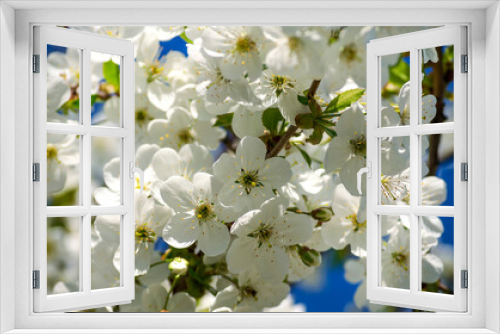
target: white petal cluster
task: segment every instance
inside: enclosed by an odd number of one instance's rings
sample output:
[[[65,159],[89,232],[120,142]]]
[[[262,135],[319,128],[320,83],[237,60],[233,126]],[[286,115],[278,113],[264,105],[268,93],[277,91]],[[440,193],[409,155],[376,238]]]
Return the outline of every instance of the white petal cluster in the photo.
[[[357,195],[356,172],[366,165],[367,152],[366,117],[368,107],[362,92],[366,85],[366,43],[372,38],[400,33],[402,29],[386,27],[338,27],[152,26],[146,27],[71,27],[131,40],[135,45],[135,111],[136,165],[145,171],[145,190],[140,194],[137,179],[135,197],[135,266],[136,298],[131,304],[119,306],[120,312],[272,312],[305,311],[304,305],[294,303],[290,293],[292,284],[318,276],[326,251],[347,254],[343,259],[346,281],[359,286],[353,298],[357,308],[379,309],[366,301],[367,223],[366,206],[366,197]],[[80,59],[77,50],[51,52],[49,58],[47,116],[48,122],[79,123],[79,114],[75,107],[79,98]],[[103,216],[92,219],[92,288],[108,288],[120,285],[121,216]],[[409,219],[405,216],[381,217],[382,286],[409,288]],[[382,170],[380,196],[383,205],[408,205],[410,200],[409,139],[396,137],[380,139]],[[72,177],[79,164],[79,140],[78,136],[49,134],[47,138],[47,167],[48,195],[58,197],[79,186]],[[120,63],[113,56],[95,54],[92,60],[91,92],[98,106],[93,125],[117,126],[121,121],[120,91],[102,67]],[[438,217],[422,217],[422,282],[429,285],[440,281],[445,269],[438,248],[445,227]],[[116,156],[96,167],[102,176],[93,192],[93,204],[118,207],[122,199],[120,157]],[[383,101],[381,125],[394,127],[410,125],[409,82],[402,83],[392,98]],[[447,198],[445,181],[431,174],[425,163],[422,168],[421,205],[441,205]],[[436,96],[429,94],[422,97],[422,124],[430,123],[436,116]],[[325,113],[325,118],[308,118],[313,114],[327,110],[334,100],[358,89],[361,93],[337,110]],[[175,40],[187,41],[187,56],[178,51],[164,52],[165,43]],[[440,61],[436,49],[423,50],[423,62],[433,64]],[[51,289],[57,293],[75,290],[70,284],[60,281]],[[398,62],[399,57],[389,57],[381,63],[385,70]],[[426,154],[431,143],[422,137],[422,157]]]

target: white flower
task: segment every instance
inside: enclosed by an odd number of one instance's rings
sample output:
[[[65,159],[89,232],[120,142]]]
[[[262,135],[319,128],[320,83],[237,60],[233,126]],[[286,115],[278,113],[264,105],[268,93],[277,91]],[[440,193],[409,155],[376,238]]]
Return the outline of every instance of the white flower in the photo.
[[[366,45],[369,37],[368,30],[364,27],[347,27],[340,32],[339,40],[331,45],[325,53],[321,61],[326,64],[327,70],[323,80],[321,86],[326,88],[327,92],[336,92],[342,88],[350,78],[358,87],[366,87]]]
[[[290,291],[289,285],[282,282],[269,282],[261,278],[259,274],[250,270],[241,273],[238,278],[238,285],[232,284],[227,287],[218,293],[213,304],[210,309],[211,311],[225,307],[233,310],[236,312],[255,312],[260,311],[265,307],[273,307],[277,306],[286,298]]]
[[[299,304],[295,304],[295,300],[291,294],[290,294],[277,306],[273,307],[264,309],[264,312],[277,312],[281,313],[288,312],[306,312],[306,307],[305,305],[301,303]]]
[[[204,50],[202,50],[201,39],[197,39],[194,44],[188,46],[188,55],[196,62],[195,69],[198,75],[198,83],[195,90],[201,95],[205,97],[206,101],[214,103],[223,103],[228,97],[236,101],[251,102],[255,99],[246,78],[231,80],[223,75],[221,67],[222,60],[219,58],[211,58],[206,55]]]
[[[247,74],[251,81],[255,80],[260,74],[262,70],[262,61],[259,55],[260,44],[263,39],[262,33],[259,27],[227,26],[218,26],[216,27],[209,27],[204,30],[201,37],[204,50],[210,57],[221,58],[219,64],[222,75],[229,80],[237,80]]]
[[[282,281],[287,273],[289,265],[289,259],[285,251],[285,247],[306,242],[312,236],[312,223],[309,217],[285,211],[285,207],[280,198],[274,198],[263,203],[259,209],[248,212],[237,220],[231,228],[231,233],[237,236],[228,250],[227,259],[228,269],[233,273],[240,273],[247,269],[255,267],[264,280],[275,281]]]
[[[321,227],[322,235],[325,242],[335,249],[339,250],[344,248],[350,244],[352,253],[359,257],[366,256],[366,230],[367,226],[366,213],[366,205],[365,198],[358,196],[352,196],[345,188],[343,184],[339,184],[334,191],[332,208],[334,215],[330,221],[325,223]]]
[[[352,284],[359,284],[354,295],[354,302],[357,308],[361,310],[366,305],[371,312],[378,311],[384,308],[385,306],[378,304],[374,304],[369,302],[366,297],[367,297],[366,266],[366,258],[358,258],[356,259],[348,259],[344,264],[344,269],[345,271],[344,276],[347,281]]]
[[[240,103],[231,109],[234,113],[232,120],[232,128],[235,134],[240,138],[247,136],[257,137],[264,136],[265,128],[262,122],[263,109],[259,108],[255,108],[250,106],[246,106]]]
[[[233,221],[236,217],[233,212],[221,206],[217,200],[220,184],[213,176],[206,173],[196,173],[192,182],[180,176],[172,176],[160,186],[161,197],[168,205],[174,209],[175,214],[168,222],[163,231],[163,239],[169,244],[176,248],[186,248],[197,242],[198,247],[207,255],[214,256],[221,254],[227,249],[230,240],[228,228],[224,223]]]
[[[219,195],[219,200],[223,206],[232,207],[235,211],[239,211],[245,208],[251,209],[256,208],[266,200],[274,196],[273,189],[278,189],[291,179],[291,172],[289,163],[284,159],[277,157],[265,159],[266,152],[266,148],[264,144],[260,139],[246,136],[242,139],[237,148],[235,157],[225,153],[214,163],[213,167],[215,176],[224,184]]]
[[[71,93],[70,87],[66,84],[63,78],[59,76],[55,76],[47,75],[47,121],[51,122],[54,121],[62,120],[67,117],[65,117],[57,112],[61,106],[70,99]]]
[[[154,244],[169,219],[174,215],[170,208],[163,206],[156,206],[153,198],[149,197],[145,194],[139,194],[135,193],[135,239],[136,243],[135,256],[135,275],[144,275],[149,269],[154,250]],[[99,237],[111,245],[120,245],[120,235],[121,217],[116,215],[108,216],[102,215],[97,217],[94,224],[96,232]]]
[[[396,108],[389,106],[384,106],[382,109],[382,114],[381,121],[383,127],[390,126],[405,126],[410,125],[410,80],[401,87],[397,101],[398,101]],[[422,97],[422,109],[421,124],[429,124],[434,118],[436,114],[436,104],[437,100],[434,95],[429,94]]]
[[[382,249],[382,257],[381,261],[382,269],[382,279],[384,286],[407,289],[409,289],[410,257],[410,230],[402,225],[397,225],[392,231],[386,247]],[[424,247],[422,255],[422,282],[427,283],[433,283],[440,277],[443,271],[443,263],[436,255],[427,252]]]
[[[76,135],[52,134],[47,134],[47,193],[52,194],[63,190],[66,184],[68,174],[72,174],[69,171],[74,168],[79,164],[79,141],[77,139]]]
[[[185,109],[181,107],[172,107],[167,114],[167,120],[159,119],[153,120],[148,127],[148,136],[150,141],[164,147],[170,147],[177,150],[186,144],[197,142],[201,143],[210,149],[217,149],[219,142],[225,135],[224,130],[218,127],[213,127],[211,122],[194,119],[192,115]]]
[[[356,177],[357,171],[366,165],[366,122],[364,114],[364,108],[358,103],[354,103],[351,107],[345,110],[341,116],[336,127],[337,136],[329,144],[325,158],[325,170],[328,172],[336,172],[338,169],[341,182],[344,183],[346,189],[352,194],[358,194]]]
[[[184,32],[184,26],[158,26],[157,29],[157,36],[159,40],[162,40],[167,41],[172,39],[178,36]]]
[[[167,73],[165,63],[168,58],[164,56],[163,57],[159,57],[161,51],[159,48],[159,43],[155,35],[146,33],[141,36],[138,47],[138,51],[136,59],[136,72],[139,72],[138,77],[146,81],[147,85],[145,85],[146,90],[145,94],[147,95],[150,102],[160,110],[166,111],[173,105],[175,98],[175,93],[172,85],[166,81]]]
[[[80,51],[73,48],[67,48],[65,52],[56,51],[49,54],[47,58],[47,72],[48,76],[58,76],[64,79],[64,81],[76,94],[79,90],[80,78],[80,71],[81,67],[80,62]],[[92,61],[91,63],[90,90],[92,94],[96,93],[99,87],[99,82],[102,77],[102,63],[96,57],[97,53],[94,52]]]
[[[151,166],[158,180],[165,181],[172,176],[176,175],[184,177],[191,180],[195,173],[199,171],[210,172],[212,165],[212,156],[206,147],[196,144],[189,144],[182,147],[178,152],[170,148],[164,148],[157,151],[154,155],[151,162]]]
[[[136,71],[135,78],[135,138],[137,145],[138,145],[144,142],[147,136],[147,130],[150,122],[155,119],[165,119],[166,115],[165,111],[158,108],[153,104],[148,96],[148,88],[150,85],[147,81],[146,73],[142,71]],[[116,96],[113,96],[105,102],[104,110],[107,120],[115,124],[120,124],[120,97]],[[161,90],[159,94],[163,94]]]
[[[327,44],[316,31],[308,31],[301,27],[291,27],[267,26],[263,28],[264,36],[274,44],[272,48],[267,54],[265,60],[265,64],[275,73],[281,75],[288,75],[310,81],[314,79],[321,79],[324,74],[324,62],[321,61],[322,56],[326,49]]]
[[[423,59],[424,63],[428,63],[430,61],[434,63],[437,63],[439,60],[436,48],[434,47],[430,48],[424,49],[422,51]]]
[[[279,75],[275,74],[270,70],[265,70],[257,81],[251,85],[255,87],[255,95],[261,100],[263,105],[267,108],[277,105],[284,119],[290,124],[295,125],[295,118],[297,114],[306,112],[308,111],[307,107],[301,104],[298,100],[297,95],[305,89],[295,78],[285,75]]]

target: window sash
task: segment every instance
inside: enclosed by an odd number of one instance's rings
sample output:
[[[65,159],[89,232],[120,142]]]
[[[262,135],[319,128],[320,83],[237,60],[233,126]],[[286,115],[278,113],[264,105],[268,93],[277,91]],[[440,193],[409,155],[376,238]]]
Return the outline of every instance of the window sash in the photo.
[[[34,75],[34,162],[40,163],[40,182],[34,183],[34,270],[40,270],[40,288],[34,290],[34,312],[61,311],[69,311],[130,302],[134,297],[134,180],[128,177],[129,162],[133,162],[135,153],[134,96],[134,50],[132,42],[95,34],[59,28],[39,26],[34,29],[34,54],[40,54],[40,73]],[[47,45],[56,45],[80,50],[80,124],[47,123]],[[80,217],[80,229],[79,292],[51,295],[47,295],[47,217]],[[80,192],[81,200],[78,206],[47,207],[47,160],[46,155],[47,133],[80,135]],[[90,57],[92,51],[121,56],[120,76],[121,84],[121,126],[117,128],[91,126],[90,73]],[[106,214],[121,215],[120,268],[121,283],[119,287],[106,289],[92,290],[91,283],[91,216]],[[114,207],[91,206],[91,136],[114,137],[121,139],[120,165],[121,173],[121,205]]]
[[[463,312],[467,311],[467,290],[461,289],[460,271],[467,268],[467,183],[460,181],[460,164],[467,161],[467,136],[466,113],[467,100],[466,75],[461,73],[461,54],[466,54],[466,27],[451,26],[379,39],[371,41],[367,47],[367,90],[368,94],[367,139],[367,161],[373,169],[367,183],[367,217],[368,221],[367,260],[367,298],[374,303],[427,310],[456,311]],[[418,120],[421,94],[420,81],[421,49],[439,46],[454,45],[454,122],[438,124],[419,124]],[[446,295],[421,291],[421,245],[419,216],[439,216],[454,217],[454,295]],[[454,133],[454,207],[426,206],[419,205],[421,175],[421,160],[419,136],[433,133]],[[410,76],[411,80],[410,109],[410,125],[398,127],[381,127],[380,120],[381,101],[380,70],[380,57],[410,51]],[[397,289],[380,286],[381,278],[381,239],[379,227],[381,215],[408,215],[410,219],[410,290]],[[380,137],[410,136],[410,188],[412,193],[409,206],[380,205],[380,193],[381,179],[376,175],[381,175],[380,146]]]

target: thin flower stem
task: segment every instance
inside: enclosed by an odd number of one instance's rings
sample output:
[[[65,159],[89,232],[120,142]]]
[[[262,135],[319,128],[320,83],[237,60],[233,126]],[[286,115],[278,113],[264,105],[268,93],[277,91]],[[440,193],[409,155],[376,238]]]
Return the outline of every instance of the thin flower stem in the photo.
[[[173,293],[174,288],[177,282],[180,277],[179,273],[178,275],[175,276],[170,289],[167,295],[165,303],[163,309],[166,310],[167,310],[167,308],[168,302],[170,297]]]
[[[266,156],[266,159],[277,156],[279,153],[283,148],[289,142],[290,138],[294,135],[298,128],[297,126],[291,125],[288,129],[284,136],[280,138],[278,142]],[[319,86],[320,82],[320,80],[314,80],[311,85],[308,91],[307,97],[310,99],[314,99],[314,96]]]

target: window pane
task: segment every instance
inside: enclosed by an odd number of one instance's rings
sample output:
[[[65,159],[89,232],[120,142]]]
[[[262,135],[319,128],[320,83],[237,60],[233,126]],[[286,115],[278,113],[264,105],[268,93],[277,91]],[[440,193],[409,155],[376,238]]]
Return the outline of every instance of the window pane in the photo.
[[[79,277],[80,255],[80,217],[59,217],[55,218],[47,218],[47,294],[56,294],[79,291]]]
[[[381,173],[381,196],[380,200],[382,205],[409,205],[410,170],[410,139],[407,135],[402,137],[385,137],[380,139]]]
[[[453,121],[454,85],[454,46],[449,46],[435,47],[422,50],[422,92],[421,96],[422,102],[420,114],[420,124],[439,123]]]
[[[92,181],[92,205],[99,205],[113,206],[121,204],[121,165],[120,160],[122,138],[98,137],[91,137]]]
[[[76,206],[81,204],[80,197],[80,136],[76,135],[58,134],[47,134],[47,206]]]
[[[403,53],[390,55],[380,57],[381,75],[381,95],[382,99],[381,108],[381,127],[396,126],[408,126],[410,122],[410,55],[408,51]]]
[[[81,50],[51,45],[47,45],[47,122],[70,123],[80,123],[80,102],[79,98],[80,88]]]
[[[92,243],[91,264],[92,268],[91,289],[93,290],[120,286],[120,267],[121,225],[121,216],[117,215],[102,215],[91,217],[92,231]]]
[[[97,52],[91,52],[91,72],[92,114],[92,125],[97,126],[106,126],[119,127],[121,123],[121,119],[120,112],[121,108],[120,91],[120,69],[121,57]]]
[[[454,206],[454,134],[438,134],[431,135],[421,136],[421,143],[423,155],[422,158],[421,174],[422,176],[420,205],[431,205]]]
[[[453,294],[454,288],[454,217],[440,217],[430,216],[430,217],[420,217],[421,231],[422,255],[422,291],[449,294]]]
[[[387,287],[405,289],[409,289],[410,273],[410,222],[408,216],[381,216],[381,234],[382,238],[381,249],[381,285]]]

